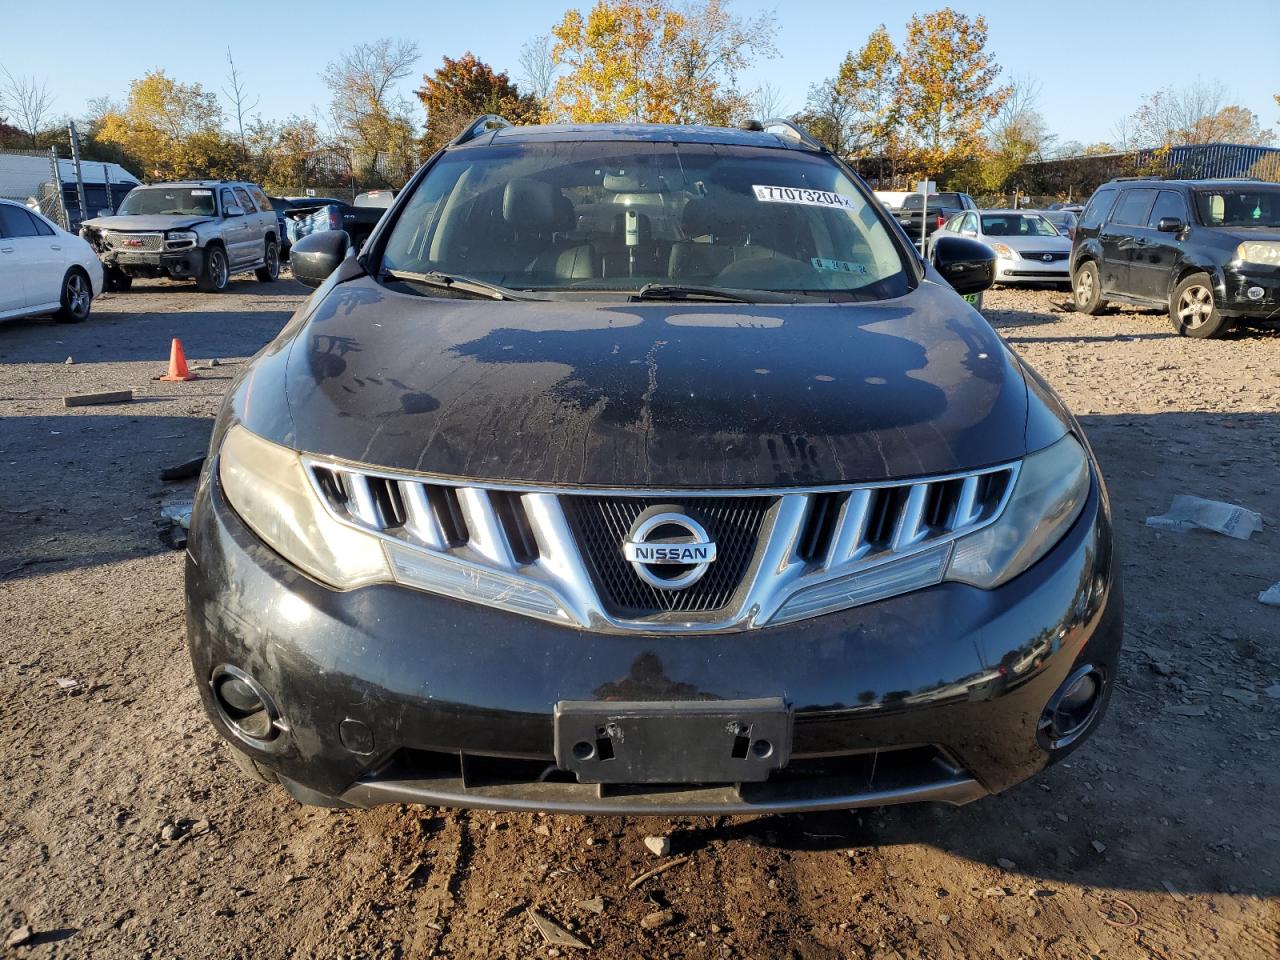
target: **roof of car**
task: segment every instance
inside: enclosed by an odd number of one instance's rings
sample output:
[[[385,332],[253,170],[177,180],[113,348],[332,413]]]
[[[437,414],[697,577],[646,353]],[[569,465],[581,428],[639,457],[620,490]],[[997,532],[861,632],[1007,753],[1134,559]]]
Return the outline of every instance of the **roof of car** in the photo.
[[[601,124],[568,123],[562,124],[511,126],[500,127],[466,142],[461,146],[489,145],[495,142],[516,143],[570,141],[626,141],[698,143],[808,150],[813,149],[798,139],[772,132],[710,126],[665,124]]]
[[[239,185],[245,185],[246,181],[233,181],[217,179],[185,179],[181,180],[167,181],[141,185],[147,187],[172,187],[176,186],[189,187],[207,187]]]
[[[1150,185],[1162,187],[1175,186],[1197,188],[1207,187],[1220,188],[1229,188],[1255,186],[1280,186],[1272,182],[1250,177],[1236,178],[1190,179],[1162,179],[1155,177],[1115,178],[1107,183],[1140,186]]]
[[[1041,211],[1033,209],[1006,209],[995,208],[991,209],[982,209],[977,212],[981,215],[995,214],[1000,215],[1040,215]]]

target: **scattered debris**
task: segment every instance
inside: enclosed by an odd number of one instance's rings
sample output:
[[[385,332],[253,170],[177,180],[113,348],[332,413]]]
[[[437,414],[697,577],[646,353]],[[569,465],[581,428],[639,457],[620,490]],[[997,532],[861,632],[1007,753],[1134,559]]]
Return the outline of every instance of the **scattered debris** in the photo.
[[[1280,582],[1277,582],[1266,590],[1259,594],[1258,600],[1265,605],[1280,606]]]
[[[73,365],[75,361],[72,356],[68,356],[64,361],[64,365]]]
[[[1266,696],[1272,699],[1280,699],[1280,682],[1277,682],[1266,688],[1264,692]]]
[[[1091,841],[1091,845],[1098,854],[1104,853],[1107,848],[1105,844],[1098,840]]]
[[[562,947],[580,949],[590,949],[589,945],[549,918],[535,908],[529,907],[528,912],[539,932],[547,944],[557,947]]]
[[[75,695],[81,692],[84,688],[82,683],[78,679],[70,678],[56,678],[55,682],[61,691],[69,695]]]
[[[1145,521],[1147,526],[1179,532],[1201,529],[1217,532],[1236,539],[1248,540],[1252,534],[1262,529],[1262,518],[1258,513],[1236,505],[1189,495],[1174,495],[1169,511],[1162,515],[1149,517]]]
[[[29,925],[23,925],[13,929],[6,941],[8,947],[16,947],[24,945],[33,940],[35,936],[33,928]]]
[[[666,862],[639,875],[629,882],[627,886],[627,890],[634,890],[644,882],[653,877],[666,871],[689,861],[690,855],[681,855]]]
[[[1017,865],[1014,861],[1003,857],[1001,858],[997,858],[996,863],[1002,869],[1007,871],[1016,869]]]
[[[536,834],[545,837],[550,837],[550,831],[549,826],[545,823],[540,822],[534,826],[533,831]]]
[[[169,482],[197,477],[206,459],[203,455],[199,457],[170,467],[160,469],[159,480]]]
[[[1222,692],[1223,696],[1242,704],[1249,705],[1257,704],[1259,699],[1257,694],[1247,690],[1236,688],[1225,688]]]
[[[660,909],[647,914],[641,918],[640,924],[643,929],[654,930],[673,925],[677,922],[676,914],[671,909]]]
[[[1002,898],[1010,896],[1010,891],[1003,887],[989,887],[983,893],[983,897],[991,899]]]
[[[656,856],[665,857],[670,855],[672,847],[671,841],[669,837],[661,836],[646,836],[644,839],[644,844],[647,849]]]
[[[133,390],[127,390],[65,395],[63,398],[64,407],[68,408],[81,406],[115,404],[130,402],[133,398]]]
[[[1208,706],[1203,704],[1194,704],[1192,705],[1175,705],[1164,707],[1166,712],[1176,715],[1190,717],[1200,717],[1205,716],[1208,712]]]
[[[1167,880],[1162,879],[1161,882],[1166,890],[1177,903],[1186,903],[1186,898]]]
[[[1098,911],[1098,915],[1109,925],[1126,928],[1136,926],[1139,920],[1139,914],[1135,907],[1127,901],[1118,897],[1106,896],[1107,902],[1124,908],[1129,916],[1121,918],[1114,916],[1112,911]]]

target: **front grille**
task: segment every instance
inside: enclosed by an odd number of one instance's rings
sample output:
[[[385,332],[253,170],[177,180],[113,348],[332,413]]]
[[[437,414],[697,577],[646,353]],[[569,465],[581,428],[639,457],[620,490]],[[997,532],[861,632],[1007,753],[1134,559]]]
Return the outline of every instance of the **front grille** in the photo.
[[[1066,260],[1069,255],[1069,251],[1026,251],[1021,253],[1022,259],[1046,262],[1054,262]],[[1048,261],[1043,260],[1047,255],[1051,259]]]
[[[745,577],[761,541],[760,532],[765,516],[775,497],[700,497],[679,499],[597,496],[562,496],[561,505],[585,557],[590,574],[610,614],[630,620],[659,613],[702,613],[721,610],[728,606]],[[684,590],[661,590],[640,579],[623,555],[622,547],[638,516],[647,509],[661,504],[679,507],[702,524],[717,545],[717,558],[700,580]]]
[[[104,241],[110,248],[124,252],[158,252],[163,249],[164,239],[161,233],[139,233],[112,231],[104,231],[103,236]]]
[[[316,494],[334,518],[390,541],[387,549],[399,583],[595,631],[671,633],[741,630],[794,620],[894,595],[859,586],[863,574],[879,578],[888,563],[900,578],[904,562],[919,576],[894,581],[898,593],[934,584],[943,576],[951,542],[996,521],[1006,505],[1019,471],[1016,463],[930,478],[833,489],[680,493],[565,491],[561,489],[457,483],[304,457]],[[623,552],[640,515],[660,505],[681,511],[703,527],[717,549],[700,579],[680,588],[660,588],[638,574]],[[676,579],[690,567],[673,567]]]

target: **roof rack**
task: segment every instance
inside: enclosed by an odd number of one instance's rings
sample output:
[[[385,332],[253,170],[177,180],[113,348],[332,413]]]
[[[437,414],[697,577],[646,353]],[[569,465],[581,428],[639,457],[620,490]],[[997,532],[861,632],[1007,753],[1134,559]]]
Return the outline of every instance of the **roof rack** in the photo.
[[[486,114],[477,117],[472,121],[454,138],[449,142],[449,146],[457,146],[468,142],[487,132],[513,126],[511,122],[499,115],[493,114]]]
[[[785,118],[774,118],[763,121],[761,127],[764,132],[772,133],[776,136],[798,142],[818,151],[826,152],[826,147],[805,130],[793,121]]]

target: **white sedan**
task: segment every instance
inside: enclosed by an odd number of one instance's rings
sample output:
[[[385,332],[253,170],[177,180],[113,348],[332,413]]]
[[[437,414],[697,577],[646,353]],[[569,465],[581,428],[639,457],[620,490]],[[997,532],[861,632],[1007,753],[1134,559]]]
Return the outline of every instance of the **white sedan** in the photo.
[[[63,230],[39,214],[17,203],[0,200],[0,319],[49,313],[62,322],[80,322],[89,316],[92,300],[103,289],[103,270],[97,255],[85,240]]]
[[[989,245],[997,254],[994,282],[1002,285],[1051,282],[1062,284],[1070,284],[1069,262],[1072,240],[1061,234],[1049,220],[1036,211],[1014,210],[980,210],[955,215],[930,237],[930,250],[938,237],[951,233],[975,238]]]

